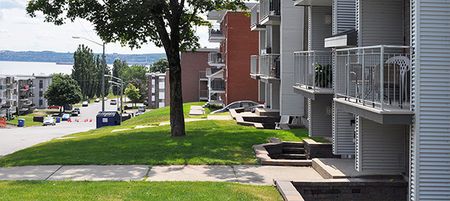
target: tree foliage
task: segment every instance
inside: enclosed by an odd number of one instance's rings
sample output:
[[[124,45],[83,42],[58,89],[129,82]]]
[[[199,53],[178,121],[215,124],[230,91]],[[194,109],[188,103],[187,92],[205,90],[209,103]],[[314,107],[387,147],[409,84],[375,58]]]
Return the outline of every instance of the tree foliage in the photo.
[[[122,73],[120,72],[124,71],[122,70],[128,67],[128,63],[127,65],[126,61],[121,61],[120,59],[116,59],[113,64],[112,73],[113,76],[115,77],[122,78]],[[112,90],[113,94],[116,95],[120,95],[120,87],[116,86],[113,85]]]
[[[150,72],[157,73],[157,72],[161,73],[165,73],[166,69],[169,68],[169,64],[166,58],[162,58],[152,64],[149,69]]]
[[[91,0],[32,0],[28,2],[27,13],[33,17],[36,17],[36,11],[42,11],[44,15],[44,20],[59,25],[63,24],[67,19],[72,21],[77,18],[81,18],[93,23],[98,35],[106,42],[111,42],[118,41],[133,48],[139,47],[149,42],[153,42],[156,46],[163,47],[165,50],[169,65],[171,131],[173,136],[185,136],[185,130],[183,109],[180,56],[180,52],[189,49],[194,49],[199,47],[199,39],[195,32],[196,26],[209,26],[210,22],[201,17],[208,12],[214,10],[234,10],[240,8],[245,8],[244,0],[124,0],[120,1],[114,0],[105,0],[101,1]]]
[[[137,88],[132,84],[128,84],[127,88],[125,90],[125,95],[133,102],[131,103],[135,103],[135,104],[140,100],[141,96],[141,95],[138,88]]]
[[[55,74],[52,79],[52,83],[47,90],[44,95],[48,101],[49,105],[54,105],[63,106],[69,104],[74,104],[80,102],[82,97],[81,90],[77,82],[68,75],[59,74]]]

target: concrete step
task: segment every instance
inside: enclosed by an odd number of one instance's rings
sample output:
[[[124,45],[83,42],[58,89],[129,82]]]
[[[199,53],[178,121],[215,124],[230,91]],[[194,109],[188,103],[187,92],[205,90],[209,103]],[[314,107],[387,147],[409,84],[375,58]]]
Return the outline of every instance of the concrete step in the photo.
[[[278,154],[271,157],[273,158],[282,159],[299,160],[306,160],[307,158],[305,154]]]
[[[283,142],[283,147],[291,147],[304,148],[304,143],[294,142]]]
[[[283,147],[282,150],[283,153],[290,154],[303,154],[305,153],[305,149],[302,147]]]

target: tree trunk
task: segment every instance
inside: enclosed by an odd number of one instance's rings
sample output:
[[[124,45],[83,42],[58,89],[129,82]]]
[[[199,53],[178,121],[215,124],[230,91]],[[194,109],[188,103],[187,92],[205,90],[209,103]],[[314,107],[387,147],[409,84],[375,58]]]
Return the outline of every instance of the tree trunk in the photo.
[[[185,127],[183,107],[182,91],[181,74],[181,67],[179,53],[178,51],[171,51],[170,53],[166,53],[168,58],[170,70],[169,71],[170,93],[170,117],[171,133],[172,137],[176,137],[185,136]]]

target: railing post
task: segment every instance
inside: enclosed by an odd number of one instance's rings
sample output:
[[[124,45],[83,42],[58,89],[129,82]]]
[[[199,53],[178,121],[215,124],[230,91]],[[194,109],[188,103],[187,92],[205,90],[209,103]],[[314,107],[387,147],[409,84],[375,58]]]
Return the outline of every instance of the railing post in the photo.
[[[361,100],[363,105],[365,105],[365,81],[366,83],[365,76],[365,49],[362,49],[362,67],[361,65],[362,70],[361,74],[362,78],[361,77],[362,82],[361,89]]]
[[[346,94],[346,100],[347,98],[350,102],[350,96],[349,92],[350,82],[351,77],[350,74],[350,50],[347,50],[347,58],[345,71],[346,71],[345,73],[347,77],[346,88],[345,86]]]
[[[384,67],[384,47],[383,45],[381,46],[380,55],[381,53],[380,58],[380,104],[381,110],[383,110],[384,100]]]
[[[316,57],[315,52],[311,52],[307,54],[312,54],[312,62],[310,62],[310,69],[312,66],[312,71],[313,73],[312,72],[313,77],[312,81],[313,91],[317,90],[316,89],[316,72],[317,74],[315,67]]]

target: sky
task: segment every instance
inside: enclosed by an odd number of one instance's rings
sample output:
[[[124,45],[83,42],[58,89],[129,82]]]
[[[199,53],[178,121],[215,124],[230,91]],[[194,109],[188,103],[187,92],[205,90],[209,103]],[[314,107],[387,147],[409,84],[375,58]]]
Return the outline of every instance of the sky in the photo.
[[[74,52],[80,43],[88,45],[94,52],[99,53],[103,50],[101,47],[92,43],[81,40],[72,39],[72,36],[78,36],[88,38],[95,41],[102,41],[97,35],[92,24],[84,20],[77,20],[72,23],[70,21],[63,25],[59,26],[44,22],[42,15],[32,18],[27,15],[25,9],[28,0],[0,0],[0,50],[25,51],[39,51]],[[163,49],[157,47],[151,43],[143,45],[141,49],[134,49],[132,50],[128,47],[123,47],[117,43],[111,43],[106,45],[106,53],[132,54],[151,53],[164,53]],[[201,47],[217,47],[217,44],[208,43],[208,27],[198,27],[197,34],[200,38]]]

